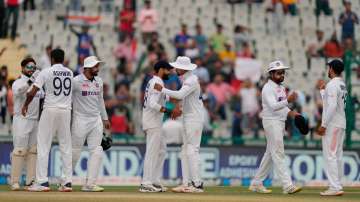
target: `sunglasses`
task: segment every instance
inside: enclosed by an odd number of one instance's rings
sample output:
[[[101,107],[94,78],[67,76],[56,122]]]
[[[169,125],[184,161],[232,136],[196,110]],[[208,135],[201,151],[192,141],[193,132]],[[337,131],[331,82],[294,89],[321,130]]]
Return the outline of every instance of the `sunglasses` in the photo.
[[[25,66],[25,69],[30,70],[34,70],[34,72],[37,68],[36,65],[30,64],[29,64]]]

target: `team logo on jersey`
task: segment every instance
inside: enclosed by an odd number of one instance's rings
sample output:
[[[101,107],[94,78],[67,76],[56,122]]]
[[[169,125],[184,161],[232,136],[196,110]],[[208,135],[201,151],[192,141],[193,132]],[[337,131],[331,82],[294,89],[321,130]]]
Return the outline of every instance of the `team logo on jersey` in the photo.
[[[84,88],[89,88],[89,84],[87,83],[83,83],[82,86]]]
[[[95,85],[98,89],[99,87],[99,83],[95,83]]]

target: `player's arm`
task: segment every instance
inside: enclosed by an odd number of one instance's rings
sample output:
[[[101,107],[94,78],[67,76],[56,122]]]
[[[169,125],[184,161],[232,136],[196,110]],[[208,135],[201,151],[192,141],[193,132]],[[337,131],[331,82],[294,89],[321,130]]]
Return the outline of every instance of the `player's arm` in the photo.
[[[71,26],[70,24],[69,29],[70,31],[76,35],[77,35],[81,34],[75,30],[72,24]]]
[[[33,85],[32,89],[27,93],[25,102],[22,108],[22,115],[25,116],[26,116],[26,115],[28,108],[29,105],[35,96],[37,92],[40,89],[37,86]]]
[[[110,129],[111,125],[109,120],[108,117],[105,106],[105,104],[103,96],[103,87],[101,87],[100,92],[99,98],[100,106],[100,113],[103,123],[105,129]]]
[[[191,83],[187,83],[185,82],[181,88],[180,90],[176,91],[171,90],[164,88],[160,85],[159,84],[155,84],[154,88],[159,91],[160,91],[165,94],[172,98],[178,99],[181,100],[183,99],[192,92],[196,89],[196,85],[192,85]]]
[[[336,111],[337,101],[337,90],[335,86],[329,86],[326,90],[327,98],[326,96],[327,105],[326,109],[324,109],[322,118],[322,122],[321,126],[325,128],[326,128],[334,115]]]
[[[288,104],[288,100],[286,99],[283,100],[278,102],[276,98],[275,93],[273,92],[269,89],[265,89],[264,96],[263,96],[266,103],[268,103],[269,107],[274,111],[278,111],[284,108],[287,108],[289,103]]]

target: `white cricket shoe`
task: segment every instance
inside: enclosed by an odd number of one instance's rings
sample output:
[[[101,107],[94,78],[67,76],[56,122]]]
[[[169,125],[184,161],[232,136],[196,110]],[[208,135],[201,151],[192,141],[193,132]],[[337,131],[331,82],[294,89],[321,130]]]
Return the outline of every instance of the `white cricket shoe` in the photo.
[[[162,190],[158,188],[154,187],[156,186],[150,185],[141,184],[140,188],[139,189],[140,192],[147,193],[152,193],[161,192]]]
[[[344,191],[340,190],[334,190],[328,189],[328,190],[321,192],[320,193],[321,196],[342,196],[344,193]]]
[[[103,192],[104,190],[104,188],[97,185],[84,185],[81,190],[81,191],[86,192]]]
[[[63,185],[62,184],[58,187],[58,191],[63,192],[72,192],[72,185],[69,181],[69,183],[67,183]]]
[[[169,189],[161,184],[153,184],[154,187],[162,190],[161,191],[161,192],[165,192]]]
[[[12,191],[19,191],[20,190],[20,186],[19,183],[15,183],[13,184],[12,184],[10,188],[11,188]]]
[[[267,189],[265,186],[261,185],[256,185],[252,184],[248,189],[253,192],[264,194],[268,194],[272,193],[272,190]]]
[[[33,192],[48,192],[50,191],[49,184],[48,182],[44,182],[46,183],[38,184],[34,184],[27,189],[28,191]]]
[[[283,191],[284,194],[294,194],[299,192],[303,189],[300,187],[295,186],[297,185],[292,185],[290,186],[284,190]]]

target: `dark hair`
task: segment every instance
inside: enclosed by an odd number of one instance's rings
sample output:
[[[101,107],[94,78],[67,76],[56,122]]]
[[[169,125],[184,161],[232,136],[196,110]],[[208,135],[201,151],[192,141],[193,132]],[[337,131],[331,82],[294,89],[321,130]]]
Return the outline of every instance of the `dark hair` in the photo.
[[[52,49],[50,56],[51,54],[51,59],[56,63],[63,63],[64,61],[65,54],[63,50],[58,48],[53,50]]]
[[[168,69],[169,69],[169,70],[173,68],[168,62],[161,60],[157,62],[154,66],[154,70],[157,74],[161,68]]]
[[[335,72],[335,74],[339,75],[343,72],[344,68],[344,63],[341,61],[337,59],[336,59],[332,60],[332,61],[328,63],[329,67]]]
[[[24,67],[29,63],[31,62],[35,63],[36,66],[36,63],[34,59],[30,57],[28,57],[24,59],[21,61],[21,66]]]

